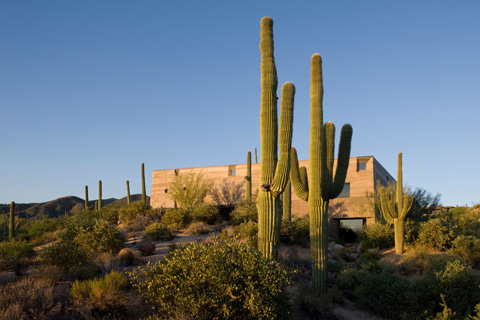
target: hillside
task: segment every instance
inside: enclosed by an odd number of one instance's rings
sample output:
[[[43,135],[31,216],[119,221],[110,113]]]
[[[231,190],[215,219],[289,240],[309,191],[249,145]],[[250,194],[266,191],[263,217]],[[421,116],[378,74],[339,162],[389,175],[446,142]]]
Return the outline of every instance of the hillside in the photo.
[[[78,197],[72,196],[69,196],[42,203],[17,203],[15,207],[15,212],[19,217],[26,218],[34,218],[38,216],[56,217],[60,215],[71,214],[77,210],[83,209],[85,201]],[[126,197],[119,199],[112,198],[106,199],[102,199],[102,207],[111,204],[118,204],[123,205],[127,203]],[[9,203],[4,205],[0,205],[0,214],[8,213],[10,209]],[[132,202],[141,200],[141,194],[131,195],[131,200]],[[94,207],[96,199],[89,201],[89,207]],[[147,203],[151,199],[147,196]]]

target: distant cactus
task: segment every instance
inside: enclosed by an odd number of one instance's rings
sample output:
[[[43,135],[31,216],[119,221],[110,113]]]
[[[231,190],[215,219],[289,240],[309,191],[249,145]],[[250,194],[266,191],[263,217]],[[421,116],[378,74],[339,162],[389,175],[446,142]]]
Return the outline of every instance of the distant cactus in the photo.
[[[97,211],[98,211],[98,201],[95,201],[94,206],[94,210]]]
[[[130,200],[130,193],[129,182],[130,181],[126,180],[127,192],[127,205],[130,205],[131,201]]]
[[[341,132],[338,160],[336,172],[333,173],[335,125],[331,122],[323,123],[323,92],[322,63],[320,55],[314,54],[311,60],[311,79],[310,94],[311,104],[309,162],[309,181],[307,181],[306,168],[299,168],[296,150],[292,146],[291,167],[291,179],[295,192],[300,199],[308,202],[309,209],[312,267],[313,284],[316,290],[326,292],[328,235],[328,209],[329,201],[337,197],[341,192],[344,186],[349,162],[352,132],[352,127],[348,124],[344,125]]]
[[[141,167],[142,177],[142,201],[145,205],[147,204],[146,195],[145,175],[144,167],[144,163],[143,162]]]
[[[257,156],[257,148],[255,148],[255,163],[257,164],[258,163]]]
[[[89,199],[88,194],[88,186],[85,186],[85,209],[86,209],[90,208],[88,206]]]
[[[285,188],[285,190],[283,194],[283,201],[282,205],[283,213],[283,220],[287,220],[291,221],[291,200],[292,190],[291,181],[289,180]]]
[[[102,182],[103,181],[99,180],[99,194],[97,206],[97,210],[99,211],[101,209],[102,205]]]
[[[251,183],[251,153],[250,150],[247,154],[247,172],[245,178],[246,183],[245,184],[245,199],[247,202],[251,202],[251,196],[252,192]]]
[[[395,237],[395,250],[396,254],[403,254],[404,248],[405,218],[413,203],[413,197],[407,194],[404,194],[403,188],[402,153],[398,153],[397,181],[396,194],[395,198],[392,191],[387,198],[384,187],[380,188],[381,206],[381,210],[386,221],[390,224],[394,223]]]
[[[15,202],[12,201],[10,205],[9,230],[9,240],[12,240],[15,236],[15,218],[14,214],[15,208]]]
[[[278,127],[277,114],[277,97],[276,92],[278,83],[274,57],[273,28],[273,21],[269,16],[261,19],[261,38],[260,42],[261,60],[261,101],[260,120],[261,152],[260,187],[257,206],[259,215],[258,224],[258,247],[263,256],[270,259],[276,257],[281,225],[282,215],[279,196],[283,193],[289,178],[290,164],[290,152],[292,137],[293,113],[293,107],[295,88],[289,81],[282,86],[280,119],[280,123]],[[278,146],[281,152],[278,158]]]

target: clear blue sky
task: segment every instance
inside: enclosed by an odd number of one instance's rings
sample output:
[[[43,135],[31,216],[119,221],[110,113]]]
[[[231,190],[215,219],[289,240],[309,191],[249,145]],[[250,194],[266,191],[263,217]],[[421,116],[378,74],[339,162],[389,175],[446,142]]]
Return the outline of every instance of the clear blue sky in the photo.
[[[84,197],[84,186],[89,185],[91,198],[96,198],[99,178],[103,181],[103,198],[126,196],[125,180],[129,179],[132,193],[141,193],[140,165],[145,162],[148,194],[153,170],[175,168],[244,163],[247,151],[260,147],[259,128],[260,74],[259,25],[262,15],[274,18],[275,55],[280,84],[291,80],[296,86],[293,143],[302,159],[308,159],[309,121],[309,64],[312,53],[319,52],[324,60],[325,120],[333,121],[339,129],[345,122],[353,125],[352,156],[373,155],[395,177],[398,151],[404,154],[404,183],[441,194],[443,205],[480,203],[480,128],[480,1],[384,1],[202,1],[4,1],[0,3],[0,202],[42,202],[69,195]]]

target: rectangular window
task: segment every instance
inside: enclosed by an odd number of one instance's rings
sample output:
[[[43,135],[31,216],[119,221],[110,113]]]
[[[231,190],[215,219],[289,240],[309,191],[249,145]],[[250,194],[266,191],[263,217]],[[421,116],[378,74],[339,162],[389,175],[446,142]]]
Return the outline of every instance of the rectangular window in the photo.
[[[370,158],[357,158],[357,171],[367,170],[367,163],[369,159]]]
[[[236,166],[234,165],[230,165],[229,168],[228,172],[228,176],[235,176],[236,174]]]
[[[349,198],[350,196],[350,183],[346,183],[343,188],[339,196],[337,197],[340,198]]]

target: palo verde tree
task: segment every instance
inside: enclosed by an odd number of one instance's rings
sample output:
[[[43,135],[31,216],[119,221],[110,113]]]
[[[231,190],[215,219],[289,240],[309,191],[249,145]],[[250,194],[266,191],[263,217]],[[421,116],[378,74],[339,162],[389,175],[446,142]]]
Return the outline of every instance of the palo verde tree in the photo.
[[[168,193],[173,200],[182,208],[186,208],[190,209],[201,205],[213,186],[212,182],[206,180],[201,172],[197,173],[184,173],[176,175],[174,181],[169,186]]]
[[[403,189],[402,153],[398,153],[397,181],[396,194],[395,198],[392,191],[387,197],[384,187],[380,188],[381,204],[381,210],[386,221],[390,224],[394,223],[395,237],[395,250],[396,254],[403,254],[404,250],[405,218],[411,207],[413,202],[413,197],[405,193]]]
[[[311,99],[309,161],[308,182],[305,167],[299,168],[296,150],[292,147],[291,181],[296,194],[301,199],[308,202],[309,211],[312,267],[313,284],[316,290],[326,293],[328,234],[328,211],[329,201],[337,197],[341,192],[344,186],[349,162],[352,133],[352,126],[348,124],[342,126],[336,172],[333,171],[335,126],[332,122],[323,123],[323,94],[322,61],[319,54],[314,54],[311,59],[311,75],[310,98]]]
[[[292,138],[293,108],[295,89],[293,83],[287,82],[282,86],[281,97],[280,123],[278,127],[277,114],[277,89],[278,83],[274,57],[273,26],[273,20],[269,17],[263,17],[261,21],[261,37],[260,41],[261,61],[261,88],[260,133],[261,138],[260,185],[257,204],[258,212],[258,247],[263,256],[270,259],[276,257],[278,243],[280,236],[280,227],[282,219],[281,205],[279,196],[283,193],[289,178],[290,164],[290,151]],[[280,150],[280,155],[278,155],[278,146]]]

